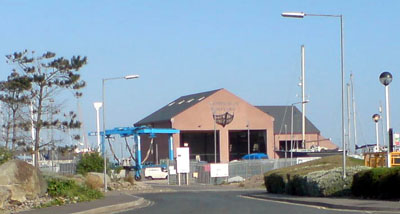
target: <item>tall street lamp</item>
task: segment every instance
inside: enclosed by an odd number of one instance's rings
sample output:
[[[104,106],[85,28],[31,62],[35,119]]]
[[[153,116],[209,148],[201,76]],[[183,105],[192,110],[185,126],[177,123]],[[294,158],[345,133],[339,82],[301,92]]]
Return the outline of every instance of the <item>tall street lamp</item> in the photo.
[[[389,98],[389,85],[392,81],[393,77],[391,73],[389,72],[384,72],[380,74],[379,79],[381,83],[385,86],[385,95],[386,105],[385,103],[386,109],[386,124],[387,134],[388,138],[391,137],[389,136],[390,122],[390,117]],[[390,167],[391,165],[389,158],[390,158],[390,147],[389,149],[390,144],[390,140],[389,138],[388,140],[388,144],[387,151],[387,167]]]
[[[139,78],[139,75],[128,75],[126,76],[120,77],[108,78],[102,79],[102,97],[103,109],[102,113],[103,119],[103,129],[102,142],[103,140],[102,146],[104,162],[104,172],[103,170],[104,178],[104,192],[107,192],[106,172],[106,159],[105,140],[106,129],[105,116],[105,82],[109,80],[126,79],[132,79]]]
[[[374,114],[372,117],[373,121],[375,122],[376,136],[376,146],[378,151],[380,151],[379,146],[379,136],[378,127],[378,123],[380,119],[381,118],[379,114]]]
[[[342,133],[341,140],[342,138],[343,156],[343,179],[346,178],[346,154],[345,133],[345,118],[344,120],[345,103],[344,90],[345,92],[344,79],[345,75],[344,68],[344,45],[343,24],[343,17],[340,13],[340,15],[318,14],[307,14],[303,12],[285,12],[281,14],[283,17],[294,18],[303,18],[306,16],[316,16],[327,17],[340,18],[340,39],[341,61],[340,59],[341,65],[341,91],[342,97],[341,114],[342,120],[341,118],[342,128]]]

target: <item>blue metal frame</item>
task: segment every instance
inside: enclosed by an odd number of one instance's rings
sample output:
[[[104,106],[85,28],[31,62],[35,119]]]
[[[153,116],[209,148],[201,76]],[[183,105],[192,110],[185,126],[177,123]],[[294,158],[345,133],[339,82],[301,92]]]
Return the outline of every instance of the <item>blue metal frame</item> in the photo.
[[[161,128],[154,128],[143,126],[139,127],[119,127],[109,130],[105,130],[105,137],[109,137],[112,135],[119,135],[122,137],[128,137],[132,136],[136,144],[136,157],[135,168],[136,172],[135,177],[139,181],[141,177],[140,175],[142,167],[141,158],[141,140],[140,135],[147,134],[152,138],[156,138],[156,134],[168,134],[169,136],[168,145],[169,143],[169,159],[172,160],[174,156],[173,151],[173,139],[172,135],[180,133],[180,130],[175,129]],[[102,142],[103,152],[104,152],[105,147],[104,132],[100,132],[100,135],[103,136],[103,144]],[[90,132],[88,136],[94,136],[97,134],[94,132]]]

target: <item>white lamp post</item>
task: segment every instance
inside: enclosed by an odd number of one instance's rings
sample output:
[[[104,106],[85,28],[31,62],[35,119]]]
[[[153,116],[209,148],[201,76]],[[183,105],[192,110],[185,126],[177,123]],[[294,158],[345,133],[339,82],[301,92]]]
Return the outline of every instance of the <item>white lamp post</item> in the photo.
[[[341,14],[339,15],[315,14],[307,14],[303,12],[285,12],[281,14],[283,17],[296,18],[303,18],[306,16],[316,16],[327,17],[340,18],[340,31],[341,61],[340,59],[341,65],[341,87],[342,105],[341,109],[342,119],[342,135],[343,159],[343,179],[346,178],[346,157],[345,130],[345,121],[344,116],[345,106],[344,90],[345,92],[344,85],[344,79],[345,75],[344,68],[344,46],[343,25],[343,17]]]
[[[381,83],[385,86],[385,91],[386,109],[386,125],[388,141],[387,152],[387,167],[391,167],[390,158],[390,141],[389,137],[390,121],[390,116],[389,97],[389,85],[392,81],[393,77],[391,73],[389,72],[383,72],[382,74],[381,72],[379,79]]]
[[[100,116],[99,111],[102,106],[102,102],[95,102],[93,103],[95,110],[96,108],[96,120],[97,134],[96,132],[97,136],[97,144],[98,148],[97,150],[100,154]]]
[[[105,116],[105,82],[109,80],[126,79],[132,79],[139,78],[139,75],[129,75],[121,77],[108,78],[102,79],[102,97],[103,109],[102,113],[103,119],[103,133],[102,137],[103,143],[102,145],[103,149],[104,167],[104,172],[103,170],[104,178],[104,191],[107,192],[106,172],[106,159],[105,140],[106,129]]]
[[[372,117],[373,121],[375,122],[376,136],[376,146],[378,151],[380,151],[379,146],[379,138],[378,127],[378,123],[380,119],[381,118],[379,114],[374,114]]]

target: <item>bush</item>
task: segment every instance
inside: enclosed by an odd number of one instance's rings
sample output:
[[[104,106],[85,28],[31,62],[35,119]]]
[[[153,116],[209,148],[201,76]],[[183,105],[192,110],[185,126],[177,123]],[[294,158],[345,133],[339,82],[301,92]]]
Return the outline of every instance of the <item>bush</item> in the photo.
[[[385,199],[400,199],[400,170],[399,166],[394,168],[376,168],[368,170],[363,171],[356,174],[353,179],[353,184],[351,188],[352,195],[366,198]]]
[[[85,185],[78,185],[75,181],[71,180],[56,178],[49,178],[48,181],[48,193],[51,197],[56,198],[49,204],[63,204],[68,203],[88,201],[96,199],[103,197],[103,195],[100,191],[92,189]]]
[[[328,170],[322,170],[309,173],[305,175],[295,175],[291,177],[288,173],[286,181],[281,175],[275,174],[267,175],[264,177],[268,192],[273,193],[284,193],[293,195],[308,196],[339,196],[350,195],[350,188],[352,184],[354,174],[363,170],[367,168],[358,166],[356,167],[348,167],[346,173],[346,178],[344,181],[342,177],[342,168],[336,168]]]
[[[134,185],[135,180],[133,176],[130,174],[124,178],[125,181],[131,183],[129,184]]]
[[[119,174],[123,168],[122,166],[116,166],[114,169],[114,173]]]
[[[89,187],[93,189],[95,189],[99,190],[104,186],[104,182],[103,179],[97,176],[96,176],[89,174],[86,177],[86,179],[85,184]]]
[[[346,167],[346,179],[343,180],[343,168],[340,167],[329,170],[323,170],[307,174],[308,191],[308,195],[313,196],[347,196],[351,194],[350,188],[352,185],[353,180],[353,176],[357,173],[368,168],[363,166],[357,166],[353,167]]]
[[[294,178],[288,178],[288,181],[286,186],[285,191],[287,194],[303,196],[308,195],[308,191],[307,190],[308,188],[307,177],[303,176],[296,175],[292,177]]]
[[[6,162],[12,158],[12,152],[6,148],[4,147],[0,147],[0,165]]]
[[[264,177],[264,181],[266,188],[269,193],[284,193],[285,191],[285,185],[284,181],[282,177],[276,174],[272,174]]]
[[[96,152],[94,153],[87,153],[82,156],[80,160],[77,164],[77,169],[76,169],[78,174],[86,175],[89,172],[99,172],[99,173],[103,172],[104,168],[104,160],[102,156],[98,153]]]

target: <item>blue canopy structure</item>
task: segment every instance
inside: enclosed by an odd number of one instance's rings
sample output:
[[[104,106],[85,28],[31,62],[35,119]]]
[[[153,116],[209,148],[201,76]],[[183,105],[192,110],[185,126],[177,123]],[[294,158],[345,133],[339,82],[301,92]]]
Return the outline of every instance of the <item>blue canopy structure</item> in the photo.
[[[109,130],[105,130],[105,136],[103,132],[99,132],[103,140],[103,153],[105,149],[105,137],[109,138],[113,135],[118,135],[122,137],[133,137],[135,142],[136,152],[135,168],[136,172],[135,177],[136,181],[141,179],[140,173],[142,168],[141,157],[141,140],[140,135],[147,134],[152,138],[156,137],[157,134],[169,134],[169,160],[173,160],[174,156],[173,151],[173,139],[172,135],[180,133],[180,130],[167,128],[153,128],[145,126],[141,126],[139,127],[119,127]],[[96,135],[96,132],[90,132],[89,135],[92,136]]]

